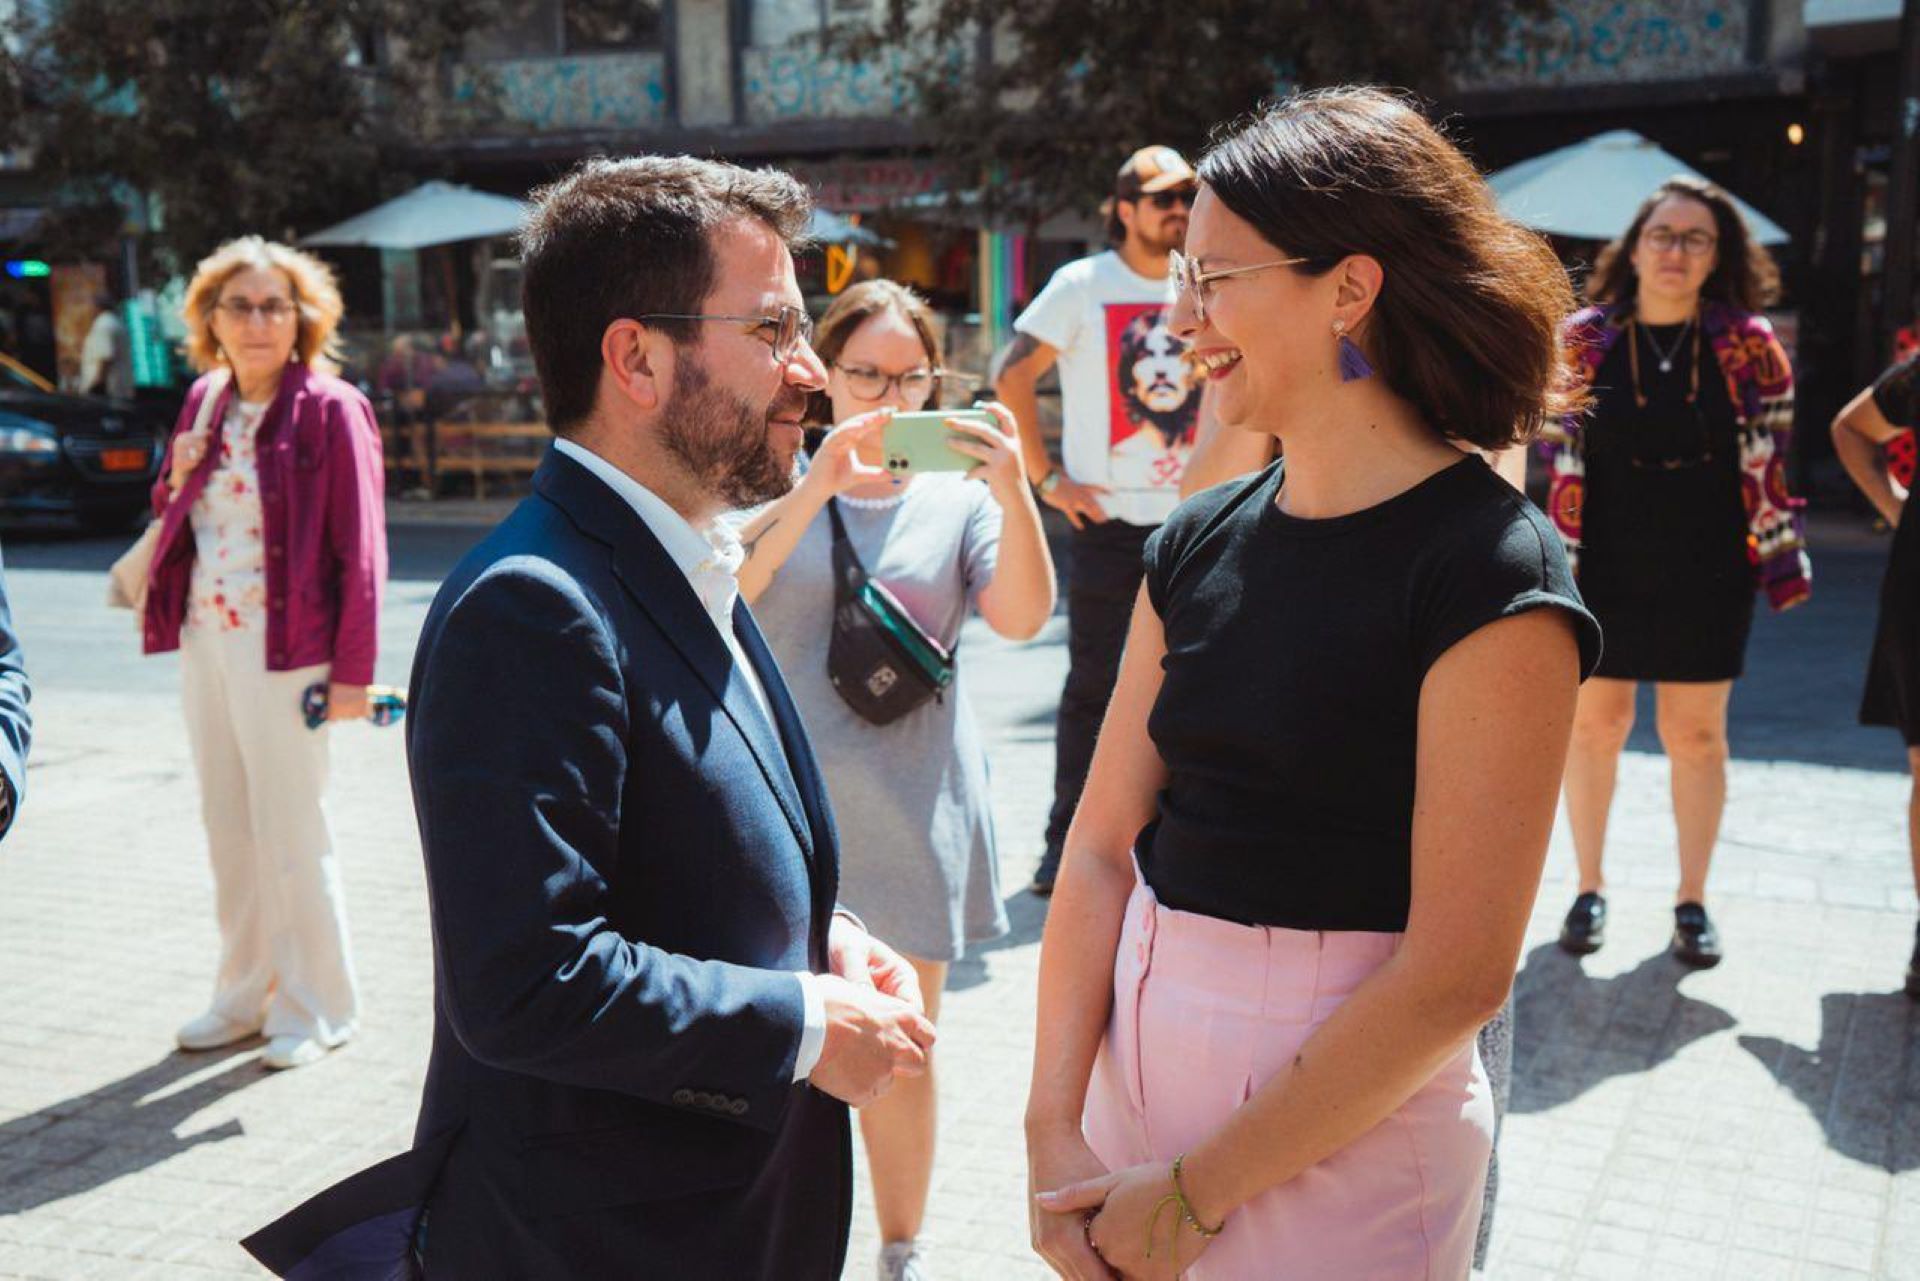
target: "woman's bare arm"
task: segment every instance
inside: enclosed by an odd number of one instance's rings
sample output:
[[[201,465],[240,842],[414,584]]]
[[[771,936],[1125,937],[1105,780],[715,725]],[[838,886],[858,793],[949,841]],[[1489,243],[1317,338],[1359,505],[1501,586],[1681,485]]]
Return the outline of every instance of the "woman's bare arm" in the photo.
[[[1831,434],[1837,455],[1852,480],[1889,524],[1897,526],[1905,497],[1887,471],[1881,448],[1901,430],[1886,419],[1875,402],[1870,389],[1861,392],[1840,411],[1831,424]]]
[[[1079,1128],[1087,1081],[1108,1019],[1114,958],[1126,902],[1134,886],[1133,840],[1154,814],[1157,794],[1166,780],[1165,766],[1147,733],[1147,719],[1160,688],[1165,644],[1161,623],[1143,589],[1137,599],[1114,694],[1103,722],[1084,792],[1064,846],[1063,859],[1044,934],[1040,965],[1038,1015],[1032,1084],[1028,1106],[1028,1128]]]

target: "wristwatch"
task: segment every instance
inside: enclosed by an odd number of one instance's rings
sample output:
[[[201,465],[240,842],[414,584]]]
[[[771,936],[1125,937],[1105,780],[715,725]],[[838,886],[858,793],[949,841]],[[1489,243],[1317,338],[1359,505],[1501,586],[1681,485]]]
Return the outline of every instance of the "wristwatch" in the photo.
[[[1035,486],[1036,491],[1043,496],[1051,495],[1058,488],[1063,475],[1062,469],[1055,467],[1048,472]]]

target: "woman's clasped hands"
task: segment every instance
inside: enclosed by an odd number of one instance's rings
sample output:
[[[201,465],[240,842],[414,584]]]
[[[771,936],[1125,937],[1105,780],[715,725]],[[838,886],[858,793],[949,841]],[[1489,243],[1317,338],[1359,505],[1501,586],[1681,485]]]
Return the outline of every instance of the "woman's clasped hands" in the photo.
[[[1061,1276],[1077,1281],[1118,1277],[1126,1281],[1174,1281],[1203,1254],[1212,1240],[1185,1219],[1186,1206],[1165,1163],[1147,1163],[1116,1171],[1095,1173],[1037,1193],[1033,1218],[1034,1246]],[[1089,1149],[1084,1158],[1097,1171],[1101,1166]]]

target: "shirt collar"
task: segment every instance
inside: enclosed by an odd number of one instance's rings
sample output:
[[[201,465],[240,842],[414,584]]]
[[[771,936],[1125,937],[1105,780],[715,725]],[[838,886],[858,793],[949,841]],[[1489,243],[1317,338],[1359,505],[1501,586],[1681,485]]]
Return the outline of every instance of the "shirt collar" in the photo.
[[[553,448],[573,459],[604,482],[633,509],[688,580],[704,608],[724,636],[731,630],[731,617],[738,590],[736,574],[746,555],[736,533],[722,521],[714,521],[703,531],[696,528],[666,502],[622,470],[584,446],[567,438],[556,438]]]

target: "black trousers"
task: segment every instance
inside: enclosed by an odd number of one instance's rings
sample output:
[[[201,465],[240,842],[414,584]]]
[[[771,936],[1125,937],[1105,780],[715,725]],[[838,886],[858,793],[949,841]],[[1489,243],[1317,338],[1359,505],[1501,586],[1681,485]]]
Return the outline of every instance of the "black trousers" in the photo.
[[[1055,793],[1045,836],[1047,850],[1056,853],[1061,849],[1085,783],[1099,729],[1114,688],[1133,605],[1143,577],[1142,555],[1145,541],[1155,528],[1111,520],[1074,530],[1070,538],[1067,592],[1069,667],[1057,715]]]

